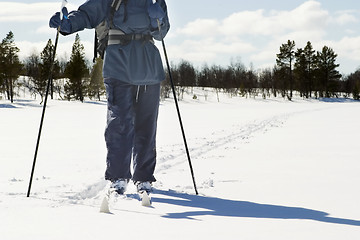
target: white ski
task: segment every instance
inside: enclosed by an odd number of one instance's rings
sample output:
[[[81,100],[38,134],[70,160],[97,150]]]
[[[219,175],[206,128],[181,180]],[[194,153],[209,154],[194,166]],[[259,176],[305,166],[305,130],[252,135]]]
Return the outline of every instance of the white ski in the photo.
[[[138,195],[140,195],[141,203],[142,206],[150,207],[151,205],[151,199],[149,195],[146,191],[143,191],[143,192]]]
[[[121,196],[123,195],[118,195],[114,190],[110,189],[105,193],[105,194],[100,207],[100,212],[103,213],[111,213],[110,208],[110,203],[111,199],[117,196]],[[151,205],[151,199],[149,195],[145,190],[144,192],[140,193],[139,194],[139,198],[135,197],[131,197],[131,195],[124,195],[125,198],[133,198],[139,200],[141,200],[141,205],[146,207],[150,207]]]
[[[109,201],[111,193],[111,189],[110,189],[106,192],[100,207],[100,212],[103,213],[111,213],[109,207]]]
[[[109,188],[105,193],[105,195],[102,201],[100,208],[100,212],[103,213],[111,213],[110,208],[112,204],[118,200],[118,197],[122,196],[122,197],[126,198],[126,195],[121,195],[116,192],[115,188]],[[111,200],[111,204],[110,202]]]
[[[100,207],[100,212],[103,213],[111,213],[109,207],[109,201],[108,197],[105,196],[103,199],[103,200]]]

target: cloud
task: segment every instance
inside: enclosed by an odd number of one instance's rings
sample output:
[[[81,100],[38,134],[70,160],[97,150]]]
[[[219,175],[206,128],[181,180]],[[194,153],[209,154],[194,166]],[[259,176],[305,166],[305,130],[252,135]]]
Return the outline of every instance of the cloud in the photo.
[[[47,41],[32,42],[28,41],[18,41],[17,43],[16,41],[16,46],[20,49],[19,56],[21,60],[25,60],[28,57],[33,53],[40,53],[45,47],[47,43]],[[70,39],[66,41],[62,41],[58,43],[57,52],[57,54],[56,54],[58,58],[64,58],[67,60],[69,60],[74,42],[73,38]],[[90,60],[93,58],[93,42],[85,41],[81,41],[82,42],[80,43],[84,45],[85,53],[86,58]],[[54,40],[52,43],[54,44]]]
[[[224,36],[259,35],[271,36],[285,33],[289,31],[311,31],[318,30],[322,31],[328,24],[330,15],[327,11],[322,9],[320,3],[315,1],[308,1],[291,11],[274,11],[266,12],[265,10],[261,9],[253,11],[243,11],[234,13],[222,20],[212,19],[198,19],[185,25],[185,27],[177,30],[177,34],[184,34],[190,36]]]
[[[54,33],[54,29],[49,27],[47,24],[42,26],[41,26],[36,29],[35,32],[39,34],[52,34]]]
[[[180,56],[188,60],[198,62],[211,61],[216,59],[221,55],[227,55],[229,60],[232,57],[240,56],[244,59],[250,61],[258,61],[259,65],[266,61],[268,65],[273,63],[280,45],[290,39],[295,41],[299,47],[304,47],[307,41],[321,41],[326,34],[327,28],[331,20],[331,14],[326,10],[324,10],[319,2],[310,0],[289,11],[268,11],[261,9],[250,11],[242,11],[236,12],[222,19],[197,19],[176,30],[170,39],[176,39],[180,34],[185,40],[180,44],[173,46],[174,51]]]
[[[215,19],[197,19],[194,21],[189,23],[183,28],[176,31],[177,34],[183,34],[191,36],[199,36],[204,37],[213,36],[217,34],[219,30],[218,29],[220,25],[218,21]]]
[[[336,16],[335,17],[334,22],[339,25],[345,25],[351,23],[358,23],[359,21],[358,17],[356,17],[357,12],[352,10],[347,10],[349,11],[342,11],[338,12]]]
[[[328,45],[333,46],[334,50],[338,55],[339,56],[359,62],[360,60],[360,49],[359,44],[360,40],[360,36],[354,37],[349,37],[345,36],[340,41],[334,42],[332,42]]]
[[[283,32],[288,31],[303,31],[301,32],[318,30],[322,31],[327,26],[329,22],[330,16],[329,12],[323,9],[320,3],[316,1],[308,1],[291,11],[274,12],[276,13],[273,17],[275,20],[272,26],[274,28],[280,27]]]
[[[8,2],[0,2],[0,22],[35,22],[42,21],[49,18],[49,15],[43,13],[48,13],[50,9],[55,9],[55,6],[57,6],[60,4],[50,3],[34,3],[30,4],[26,3]]]
[[[192,62],[203,63],[206,61],[211,61],[216,58],[220,54],[228,54],[232,55],[235,52],[242,52],[247,53],[255,50],[255,46],[250,43],[245,42],[240,40],[236,41],[228,42],[223,42],[219,41],[215,38],[205,38],[200,41],[194,40],[187,40],[183,41],[180,45],[171,45],[171,53],[176,56],[181,56],[182,59],[188,60]],[[186,49],[186,51],[183,50]]]
[[[0,2],[0,23],[15,22],[35,22],[48,21],[51,16],[56,12],[60,10],[61,5],[60,2],[48,2],[30,3],[8,2]],[[72,4],[67,4],[68,10],[76,8],[76,6]]]

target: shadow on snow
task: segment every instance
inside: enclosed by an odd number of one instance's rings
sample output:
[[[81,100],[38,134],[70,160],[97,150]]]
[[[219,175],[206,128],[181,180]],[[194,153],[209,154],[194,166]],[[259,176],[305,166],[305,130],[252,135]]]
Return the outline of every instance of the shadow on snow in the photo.
[[[11,104],[0,104],[0,108],[17,108],[17,107]]]
[[[229,200],[225,199],[201,196],[192,195],[170,191],[155,190],[154,193],[170,197],[174,197],[172,199],[168,198],[152,197],[152,201],[155,202],[187,207],[205,209],[203,210],[197,210],[184,212],[168,213],[163,217],[177,219],[193,219],[197,216],[215,216],[232,217],[282,219],[294,219],[311,220],[328,223],[340,224],[356,226],[360,226],[360,221],[356,220],[330,217],[328,213],[320,211],[297,207],[291,207],[256,203],[244,201]]]
[[[40,104],[34,100],[27,100],[21,99],[17,99],[12,103],[0,103],[0,108],[16,108],[29,107],[42,108],[43,106],[44,105]]]
[[[346,98],[319,98],[318,100],[322,102],[333,103],[345,103],[358,102],[360,101],[352,99]]]

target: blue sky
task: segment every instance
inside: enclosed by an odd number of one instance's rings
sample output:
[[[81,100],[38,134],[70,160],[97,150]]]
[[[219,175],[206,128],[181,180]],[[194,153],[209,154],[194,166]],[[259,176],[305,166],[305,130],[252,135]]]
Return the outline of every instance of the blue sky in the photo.
[[[360,1],[356,0],[312,0],[308,1],[292,0],[260,0],[256,1],[230,0],[215,1],[211,0],[167,0],[171,29],[165,40],[170,60],[175,63],[182,59],[192,62],[195,66],[200,67],[205,63],[209,65],[216,64],[225,66],[234,61],[240,61],[248,67],[252,66],[255,69],[270,67],[274,65],[280,45],[289,39],[295,41],[297,49],[305,46],[307,41],[311,41],[315,49],[319,51],[325,45],[331,47],[338,55],[339,71],[345,74],[353,72],[360,67]],[[54,12],[60,8],[61,1],[54,0],[43,1],[17,0],[9,2],[0,1],[0,38],[3,39],[10,30],[14,32],[17,46],[21,49],[20,57],[26,57],[32,52],[40,52],[45,46],[48,39],[55,39],[55,30],[48,28],[48,20]],[[58,54],[59,58],[68,58],[71,52],[71,47],[75,37],[73,34],[69,36],[60,38]],[[81,40],[85,47],[87,58],[92,59],[94,30],[86,30],[80,33]],[[68,0],[68,10],[74,10],[85,0]]]

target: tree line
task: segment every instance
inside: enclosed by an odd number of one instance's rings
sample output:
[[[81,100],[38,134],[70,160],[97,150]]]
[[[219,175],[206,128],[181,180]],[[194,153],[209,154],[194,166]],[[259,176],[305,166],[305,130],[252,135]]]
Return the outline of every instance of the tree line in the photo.
[[[291,100],[295,91],[303,98],[342,97],[351,97],[360,100],[360,69],[347,76],[342,76],[337,69],[340,65],[336,63],[337,55],[332,48],[325,46],[319,51],[315,50],[309,40],[304,48],[297,48],[294,41],[289,40],[280,46],[279,52],[276,56],[276,64],[271,68],[256,70],[251,66],[247,67],[239,60],[233,61],[226,67],[215,65],[209,66],[205,64],[199,69],[194,67],[189,61],[182,60],[179,64],[171,64],[172,77],[180,100],[187,88],[198,87],[207,87],[215,89],[217,93],[223,91],[234,96],[260,96],[264,98],[281,96]],[[9,32],[0,44],[0,93],[4,94],[9,100],[13,101],[15,88],[26,88],[35,96],[44,97],[49,76],[52,75],[50,95],[53,99],[54,92],[62,99],[69,100],[73,99],[83,101],[87,96],[91,99],[98,99],[105,94],[102,75],[102,61],[99,57],[92,65],[85,59],[84,47],[81,43],[79,35],[76,35],[69,61],[55,59],[53,71],[50,75],[50,67],[54,46],[50,39],[40,54],[33,53],[21,62],[18,56],[19,49],[15,46],[13,33]],[[162,98],[170,97],[171,89],[168,81],[163,81],[161,91]],[[20,81],[18,76],[27,76],[26,80]]]
[[[0,44],[0,93],[3,93],[7,99],[13,102],[14,96],[16,94],[15,89],[25,88],[34,96],[40,96],[42,100],[45,94],[48,81],[51,80],[50,85],[50,95],[52,99],[56,93],[62,99],[70,100],[73,99],[83,101],[87,97],[100,100],[100,97],[105,94],[105,89],[102,76],[102,59],[98,58],[91,67],[85,56],[84,47],[81,42],[78,33],[75,37],[75,40],[72,49],[70,60],[59,60],[55,57],[52,63],[54,49],[54,45],[50,39],[40,54],[32,53],[21,62],[18,56],[19,48],[15,47],[14,34],[10,31]],[[20,76],[26,76],[27,78],[21,79]],[[54,72],[50,73],[51,69]],[[54,66],[51,68],[51,64]]]
[[[241,61],[232,61],[229,66],[225,67],[217,65],[209,66],[205,64],[198,71],[189,61],[182,61],[177,65],[172,65],[172,74],[175,84],[179,89],[179,93],[183,92],[185,87],[210,87],[227,92],[232,95],[249,96],[260,96],[264,98],[281,96],[290,100],[293,98],[293,93],[296,92],[303,98],[332,98],[345,97],[360,100],[360,69],[359,69],[347,76],[342,76],[337,69],[340,65],[336,62],[337,55],[332,48],[325,46],[319,51],[314,50],[309,40],[304,48],[297,48],[294,41],[289,40],[280,46],[279,52],[276,56],[276,64],[271,68],[256,70],[251,66],[247,68]]]

